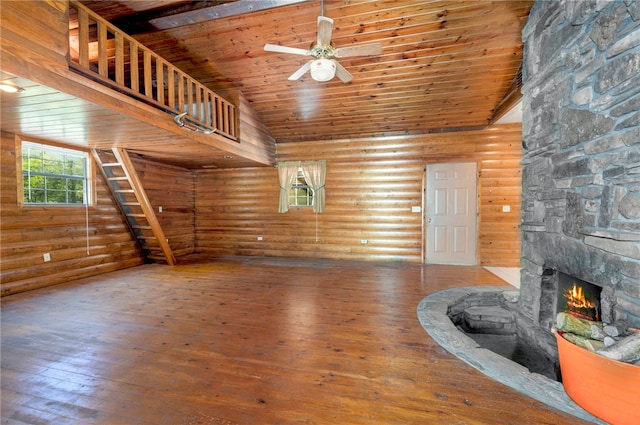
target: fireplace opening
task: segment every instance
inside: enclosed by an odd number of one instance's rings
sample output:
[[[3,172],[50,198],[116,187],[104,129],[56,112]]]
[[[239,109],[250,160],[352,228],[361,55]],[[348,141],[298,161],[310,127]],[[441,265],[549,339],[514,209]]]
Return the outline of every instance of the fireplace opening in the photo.
[[[598,322],[601,321],[601,308],[600,299],[602,288],[586,281],[576,278],[560,272],[558,276],[558,285],[556,307],[557,313],[564,312],[579,318]]]

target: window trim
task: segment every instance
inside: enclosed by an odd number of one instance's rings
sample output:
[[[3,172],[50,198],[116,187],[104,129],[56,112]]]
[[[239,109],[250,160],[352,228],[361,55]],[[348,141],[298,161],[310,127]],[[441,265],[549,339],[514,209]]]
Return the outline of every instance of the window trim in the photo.
[[[96,193],[95,182],[95,169],[93,160],[89,149],[28,137],[16,136],[16,169],[17,195],[18,205],[21,207],[61,207],[65,208],[74,207],[79,207],[83,208],[95,206]],[[78,153],[86,155],[86,166],[84,179],[85,183],[85,190],[86,202],[77,204],[61,203],[27,203],[24,199],[24,192],[23,147],[24,143],[36,145],[41,145],[46,149],[50,149],[56,151],[66,152],[77,155]]]

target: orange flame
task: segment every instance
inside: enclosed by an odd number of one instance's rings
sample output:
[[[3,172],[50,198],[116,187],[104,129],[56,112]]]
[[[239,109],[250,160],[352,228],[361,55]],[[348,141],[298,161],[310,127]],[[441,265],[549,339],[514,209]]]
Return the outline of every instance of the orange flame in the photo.
[[[582,287],[578,286],[574,283],[572,288],[565,291],[564,296],[567,300],[567,306],[570,308],[596,308],[595,303],[591,300],[586,299]]]

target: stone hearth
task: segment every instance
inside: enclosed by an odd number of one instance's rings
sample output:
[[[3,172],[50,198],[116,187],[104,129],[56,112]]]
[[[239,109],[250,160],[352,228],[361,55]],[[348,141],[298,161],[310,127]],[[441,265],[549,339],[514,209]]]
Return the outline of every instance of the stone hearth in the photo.
[[[559,410],[596,424],[606,425],[606,423],[596,418],[574,403],[565,392],[561,383],[536,373],[532,373],[526,368],[494,352],[479,346],[474,340],[458,329],[449,316],[451,309],[461,304],[461,301],[469,297],[488,300],[495,299],[503,299],[510,303],[516,301],[517,292],[507,287],[461,287],[438,292],[423,299],[417,307],[417,315],[420,323],[426,332],[439,344],[446,350],[489,377],[510,387],[519,392]]]

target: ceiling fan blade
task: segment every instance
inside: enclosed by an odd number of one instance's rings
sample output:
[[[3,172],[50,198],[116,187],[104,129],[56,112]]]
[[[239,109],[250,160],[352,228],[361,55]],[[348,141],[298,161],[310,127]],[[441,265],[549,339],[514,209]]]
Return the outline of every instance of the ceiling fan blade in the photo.
[[[377,44],[371,44],[355,46],[345,47],[336,49],[336,53],[335,57],[341,57],[364,56],[376,56],[382,54],[382,49],[380,44],[376,43]]]
[[[312,61],[314,60],[307,62],[289,77],[288,80],[293,81],[295,81],[299,79],[309,70],[311,66]]]
[[[333,20],[330,18],[322,16],[318,16],[318,23],[317,44],[320,46],[330,46],[331,42],[332,29],[333,25]]]
[[[353,80],[353,76],[340,64],[335,60],[332,59],[332,60],[336,66],[336,75],[343,83],[347,83]]]
[[[278,45],[269,44],[265,44],[264,49],[266,51],[294,54],[303,55],[310,55],[309,51],[304,49],[289,47]]]

